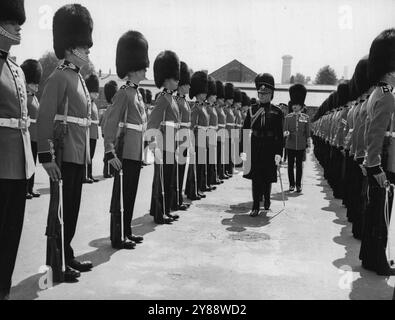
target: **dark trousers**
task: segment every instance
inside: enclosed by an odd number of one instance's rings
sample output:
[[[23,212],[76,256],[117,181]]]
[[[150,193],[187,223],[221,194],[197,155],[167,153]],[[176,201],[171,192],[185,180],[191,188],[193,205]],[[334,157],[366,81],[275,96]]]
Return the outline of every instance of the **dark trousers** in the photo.
[[[11,281],[17,255],[23,225],[26,199],[26,190],[27,180],[10,180],[0,179],[0,297],[8,294],[11,287]]]
[[[142,163],[141,161],[130,160],[125,158],[122,162],[123,174],[123,189],[124,227],[124,234],[126,237],[132,235],[131,223],[132,223],[135,201],[137,193],[141,169]],[[110,212],[113,214],[120,214],[120,177],[119,172],[116,172],[114,178],[113,190],[112,195]]]
[[[196,165],[197,175],[197,183],[198,191],[202,192],[208,188],[207,177],[207,161],[203,161],[207,158],[205,149],[196,147],[197,161],[198,161]],[[206,163],[200,163],[199,164],[200,160]]]
[[[216,146],[210,146],[207,150],[207,181],[208,185],[212,185],[216,184],[218,179],[217,174],[217,170],[216,166],[217,160],[217,151]]]
[[[265,208],[269,208],[271,203],[270,199],[272,183],[264,182],[261,178],[257,177],[259,178],[253,178],[252,182],[253,204],[253,210],[259,210],[260,206],[260,202],[262,198],[263,195],[264,198],[264,204]]]
[[[30,195],[33,191],[35,176],[35,174],[33,174],[31,178],[28,180],[27,187],[27,193],[30,193]],[[31,145],[32,153],[34,161],[35,165],[36,164],[37,158],[37,142],[31,141]]]
[[[231,175],[233,175],[234,172],[233,153],[232,147],[233,141],[232,139],[228,139],[227,144],[227,148],[226,148],[228,152],[229,157],[227,162],[225,165],[225,170],[226,174]]]
[[[289,182],[290,186],[295,186],[295,175],[294,171],[295,163],[296,161],[296,186],[301,188],[301,184],[303,172],[303,164],[304,150],[297,150],[287,149],[288,165],[288,174]]]
[[[95,153],[97,141],[96,139],[90,139],[90,152],[91,162],[87,167],[87,172],[86,177],[91,179],[93,178],[92,173],[92,163]]]
[[[82,188],[85,171],[84,165],[64,162],[62,165],[63,193],[63,204],[64,226],[64,231],[65,259],[66,265],[71,260],[75,258],[71,243],[75,234],[79,213],[81,200]],[[58,248],[61,248],[61,242],[59,238]]]
[[[375,270],[378,274],[387,272],[390,267],[386,256],[387,234],[387,228],[384,217],[384,207],[386,190],[380,187],[373,176],[368,176],[369,192],[369,200],[364,219],[364,226],[360,253],[360,257],[363,267],[374,272]],[[393,189],[389,198],[389,207],[391,211],[393,197]],[[395,183],[393,177],[388,173],[387,176],[391,183]]]
[[[223,152],[223,145],[220,140],[217,143],[217,174],[219,178],[219,179],[223,179],[225,175],[224,157]]]

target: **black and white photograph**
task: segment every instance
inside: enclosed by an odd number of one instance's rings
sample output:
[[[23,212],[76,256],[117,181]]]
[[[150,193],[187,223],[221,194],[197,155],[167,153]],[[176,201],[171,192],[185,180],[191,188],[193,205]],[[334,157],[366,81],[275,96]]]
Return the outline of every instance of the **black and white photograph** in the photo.
[[[394,203],[395,175],[395,1],[389,0],[57,0],[0,0],[0,305],[19,300],[67,301],[127,301],[141,312],[135,319],[252,318],[252,301],[299,300],[395,300],[395,222],[391,219]]]

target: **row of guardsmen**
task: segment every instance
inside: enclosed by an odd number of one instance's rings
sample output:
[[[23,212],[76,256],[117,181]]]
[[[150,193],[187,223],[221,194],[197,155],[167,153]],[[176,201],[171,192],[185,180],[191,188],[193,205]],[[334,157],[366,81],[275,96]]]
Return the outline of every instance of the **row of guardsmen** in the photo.
[[[108,107],[104,114],[99,114],[96,104],[99,89],[97,77],[92,75],[84,79],[80,69],[89,63],[89,53],[92,46],[93,21],[87,8],[79,4],[64,5],[53,16],[53,47],[57,58],[62,61],[45,82],[40,101],[36,97],[43,69],[37,61],[28,60],[20,68],[9,56],[10,48],[21,43],[20,29],[26,19],[23,0],[2,0],[0,4],[0,185],[0,299],[8,299],[23,224],[27,195],[38,196],[32,189],[36,156],[50,178],[50,199],[46,229],[47,243],[46,263],[50,268],[53,282],[76,282],[82,273],[94,268],[90,261],[78,262],[71,244],[75,234],[79,215],[83,183],[94,183],[91,165],[101,125],[105,149],[105,173],[114,178],[110,207],[110,235],[112,246],[118,249],[134,249],[144,238],[133,233],[131,225],[141,169],[148,149],[154,154],[155,160],[150,213],[157,224],[170,224],[180,218],[174,212],[189,208],[184,201],[184,193],[190,200],[199,200],[235,174],[235,167],[243,164],[238,151],[249,152],[240,149],[244,129],[251,130],[251,168],[243,177],[252,180],[254,204],[252,216],[259,215],[259,202],[264,198],[266,211],[270,208],[271,184],[277,181],[277,173],[284,149],[284,115],[280,108],[272,104],[275,88],[274,78],[266,73],[258,75],[255,80],[259,101],[254,101],[230,83],[222,84],[201,71],[194,72],[171,51],[163,51],[156,58],[153,66],[155,83],[161,91],[156,98],[154,108],[148,107],[139,83],[146,79],[146,72],[150,65],[147,40],[140,32],[131,30],[122,35],[117,44],[116,55],[117,75],[126,82],[118,89],[115,82],[107,83],[104,89]],[[307,123],[309,119],[299,114],[289,116],[291,136],[297,139],[293,130],[293,121]],[[300,109],[307,91],[302,88],[301,96],[293,102]],[[291,142],[290,149],[306,148],[307,140],[300,146]],[[196,102],[191,107],[188,97]]]
[[[147,148],[156,156],[150,213],[157,224],[170,224],[179,218],[173,211],[188,209],[183,201],[184,191],[190,200],[199,200],[234,174],[236,157],[243,124],[250,101],[247,95],[229,83],[224,85],[201,72],[193,72],[171,51],[162,51],[154,62],[155,85],[164,90],[157,96],[154,108],[147,108],[139,85],[146,77],[146,71],[150,64],[148,57],[148,42],[139,31],[128,31],[119,39],[116,54],[117,75],[126,82],[119,90],[114,82],[107,83],[104,89],[108,105],[106,112],[100,116],[95,101],[98,97],[98,78],[92,75],[85,79],[81,76],[81,68],[89,63],[89,53],[92,46],[93,21],[87,8],[79,4],[66,5],[57,10],[53,18],[53,48],[58,59],[62,61],[45,82],[40,101],[36,97],[43,70],[38,61],[28,59],[21,68],[9,57],[10,48],[21,43],[20,29],[26,19],[23,0],[5,0],[0,3],[0,89],[1,94],[0,105],[0,223],[0,299],[8,299],[23,224],[27,195],[39,197],[32,189],[36,156],[50,177],[50,199],[46,230],[47,242],[46,264],[50,267],[54,282],[76,282],[82,272],[90,271],[93,267],[90,261],[81,262],[76,259],[71,243],[75,234],[79,215],[83,183],[94,183],[91,164],[99,134],[98,127],[102,127],[105,149],[105,174],[115,177],[110,207],[111,217],[111,243],[114,248],[132,249],[144,239],[132,233],[131,225],[140,174]],[[193,133],[196,148],[188,142],[190,137],[178,135],[182,128]],[[197,101],[192,108],[186,99],[187,95]],[[185,163],[174,161],[183,155],[189,161]],[[220,140],[219,131],[227,138]]]
[[[395,29],[387,29],[376,37],[372,43],[369,54],[358,61],[352,80],[339,85],[336,92],[332,93],[322,104],[313,120],[312,126],[315,155],[323,167],[325,177],[332,188],[334,197],[342,200],[347,209],[347,218],[352,224],[352,233],[355,238],[361,240],[360,258],[363,268],[384,276],[394,275],[393,260],[390,250],[391,246],[389,230],[395,178],[395,130],[394,126],[395,100]]]

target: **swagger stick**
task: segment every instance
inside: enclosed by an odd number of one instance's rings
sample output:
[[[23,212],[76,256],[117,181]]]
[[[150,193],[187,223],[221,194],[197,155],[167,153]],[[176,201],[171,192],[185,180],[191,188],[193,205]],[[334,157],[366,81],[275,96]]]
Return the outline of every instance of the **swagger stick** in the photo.
[[[280,164],[277,168],[278,170],[278,172],[280,184],[282,195],[283,206],[285,207],[286,206],[285,203],[285,198],[282,179],[280,168]]]
[[[66,270],[65,258],[64,239],[64,229],[63,210],[63,182],[61,179],[59,182],[59,198],[58,217],[61,228],[61,244],[62,264],[62,272],[65,272]]]

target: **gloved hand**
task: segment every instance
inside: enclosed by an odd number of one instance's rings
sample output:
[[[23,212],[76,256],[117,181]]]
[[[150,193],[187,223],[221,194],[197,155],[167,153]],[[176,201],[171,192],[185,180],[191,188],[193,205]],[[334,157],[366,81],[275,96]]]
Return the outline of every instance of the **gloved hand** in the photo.
[[[241,153],[240,156],[241,159],[244,163],[247,159],[247,157],[246,153]]]
[[[281,155],[275,155],[275,162],[276,166],[279,166],[281,162],[282,158]]]
[[[384,172],[382,172],[376,175],[374,175],[374,177],[378,183],[381,188],[385,188],[387,183],[388,183],[386,175]]]
[[[158,148],[156,148],[154,152],[155,159],[155,163],[159,163],[159,164],[163,163],[163,156],[162,151]]]
[[[366,166],[360,165],[359,165],[364,176],[366,177],[367,175],[367,171],[365,167]]]
[[[285,131],[284,133],[284,137],[288,137],[290,134],[290,132],[289,131]]]
[[[108,161],[108,162],[112,167],[118,171],[120,171],[122,168],[122,163],[119,158],[115,156],[115,157]]]

